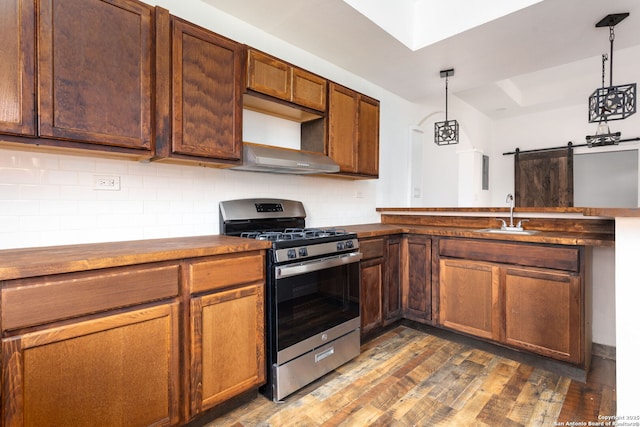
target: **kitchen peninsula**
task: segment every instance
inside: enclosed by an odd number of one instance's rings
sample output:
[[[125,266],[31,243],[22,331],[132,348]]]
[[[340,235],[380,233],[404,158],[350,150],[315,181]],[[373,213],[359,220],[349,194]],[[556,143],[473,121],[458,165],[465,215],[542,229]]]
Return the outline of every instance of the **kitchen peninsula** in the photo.
[[[536,209],[516,208],[517,217],[531,217],[556,216],[561,217],[576,216],[576,225],[583,224],[578,220],[597,219],[607,221],[616,229],[611,229],[603,243],[616,253],[607,259],[608,278],[612,283],[605,300],[600,303],[615,306],[615,311],[611,311],[607,314],[614,330],[616,368],[617,374],[616,385],[618,414],[632,414],[637,408],[636,390],[640,375],[637,365],[637,355],[640,351],[640,332],[637,327],[638,295],[638,261],[640,254],[640,208],[580,208],[552,209]],[[436,218],[445,214],[457,216],[482,216],[488,220],[498,215],[505,217],[507,208],[379,208],[384,226],[402,228],[405,226],[389,224],[391,218],[402,220],[397,214]],[[534,240],[542,236],[509,236],[513,240]],[[593,270],[602,270],[601,265],[596,265]],[[594,252],[605,248],[594,247]],[[577,235],[583,238],[588,236],[582,233]],[[471,229],[463,230],[458,231],[468,233]]]
[[[526,234],[495,232],[501,228],[497,217],[510,221],[508,208],[377,208],[381,215],[381,223],[344,227],[359,234],[364,257],[362,291],[362,328],[365,333],[374,333],[400,316],[430,326],[440,327],[502,345],[564,362],[578,369],[572,375],[585,376],[590,366],[593,277],[593,247],[613,247],[615,243],[615,222],[600,210],[591,208],[515,208],[514,221],[524,220]],[[378,248],[367,255],[367,248]],[[377,274],[366,271],[377,267]]]

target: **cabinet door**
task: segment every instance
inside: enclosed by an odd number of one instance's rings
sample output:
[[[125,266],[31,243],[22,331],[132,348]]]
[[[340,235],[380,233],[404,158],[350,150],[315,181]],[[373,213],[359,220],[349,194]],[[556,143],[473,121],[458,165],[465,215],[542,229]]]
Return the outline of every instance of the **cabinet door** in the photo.
[[[242,105],[243,45],[179,19],[172,18],[172,62],[173,68],[172,99],[173,111],[172,126],[173,144],[172,151],[179,154],[234,161],[241,160],[242,138]]]
[[[440,297],[440,322],[442,326],[484,338],[495,340],[499,339],[502,312],[499,293],[500,281],[499,267],[488,263],[446,259],[441,259],[440,264],[440,281],[439,285]]]
[[[431,265],[432,260],[431,251],[431,238],[420,236],[412,236],[407,238],[407,272],[406,289],[403,290],[403,304],[405,308],[405,317],[421,322],[429,322],[432,318],[432,281],[431,274],[432,270]]]
[[[45,137],[87,142],[105,145],[150,150],[152,146],[151,115],[153,10],[151,6],[131,0],[39,0],[38,64],[40,135]]]
[[[3,43],[0,47],[0,77],[2,81],[0,85],[0,132],[33,136],[35,135],[35,96],[34,92],[35,80],[35,55],[34,2],[30,0],[3,0],[0,4],[0,39]]]
[[[327,84],[327,80],[301,69],[293,67],[292,72],[292,101],[296,104],[308,107],[317,110],[322,111],[326,111]]]
[[[382,286],[384,274],[383,267],[383,258],[375,258],[373,259],[361,262],[360,268],[361,274],[361,296],[360,300],[361,308],[361,333],[364,334],[374,329],[382,326]]]
[[[191,360],[191,404],[192,416],[252,388],[263,384],[265,379],[264,303],[263,282],[239,288],[193,298],[191,302],[191,333],[192,337]]]
[[[400,237],[393,237],[386,240],[384,260],[385,258],[385,275],[383,285],[383,320],[384,326],[402,318],[402,275],[401,262],[402,240]]]
[[[287,101],[291,101],[291,89],[292,67],[289,65],[275,58],[249,48],[248,55],[247,87],[258,92],[273,96]]]
[[[358,173],[378,177],[379,153],[379,101],[360,95],[358,106],[358,130],[357,153],[357,160],[358,164],[357,169]]]
[[[357,172],[357,152],[356,147],[357,127],[356,123],[358,104],[358,94],[350,89],[331,83],[330,82],[329,97],[329,133],[328,154],[334,161],[340,165],[340,172],[348,172],[353,173]]]
[[[179,398],[178,365],[178,303],[173,303],[75,323],[3,339],[2,343],[3,365],[2,415],[5,426],[41,426],[45,425],[66,426],[108,426],[131,425],[141,426],[178,424],[179,420],[178,407]]]
[[[569,273],[517,268],[507,268],[505,276],[505,340],[506,344],[558,359],[576,363],[582,363],[584,354],[580,351],[583,336],[581,306],[581,289],[579,275]]]

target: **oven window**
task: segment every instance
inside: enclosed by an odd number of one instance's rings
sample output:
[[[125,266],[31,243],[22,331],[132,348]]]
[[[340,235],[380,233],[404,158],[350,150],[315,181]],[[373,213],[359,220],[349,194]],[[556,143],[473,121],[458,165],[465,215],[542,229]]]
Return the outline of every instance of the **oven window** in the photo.
[[[276,283],[278,352],[279,351],[326,330],[359,316],[359,262],[308,273],[282,279],[278,279]]]

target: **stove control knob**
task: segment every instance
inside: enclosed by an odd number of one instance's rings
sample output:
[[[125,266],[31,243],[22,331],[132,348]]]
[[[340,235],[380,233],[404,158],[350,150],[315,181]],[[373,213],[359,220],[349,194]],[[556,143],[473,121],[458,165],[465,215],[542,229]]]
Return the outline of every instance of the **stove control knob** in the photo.
[[[352,240],[347,240],[345,244],[346,244],[346,248],[349,249],[350,249],[354,248],[354,244]]]
[[[298,253],[298,254],[300,257],[304,257],[308,256],[308,252],[306,247],[301,247],[303,248],[299,248]]]
[[[296,253],[295,249],[289,249],[287,252],[287,258],[290,259],[295,259],[296,257]]]
[[[344,242],[338,242],[337,245],[337,250],[344,250],[345,247]]]

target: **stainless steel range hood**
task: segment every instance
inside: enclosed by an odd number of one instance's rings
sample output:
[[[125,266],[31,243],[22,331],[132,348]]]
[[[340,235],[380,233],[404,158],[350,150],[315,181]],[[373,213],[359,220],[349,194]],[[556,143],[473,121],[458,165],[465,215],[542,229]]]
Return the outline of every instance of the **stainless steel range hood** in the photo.
[[[294,174],[323,174],[339,172],[339,165],[327,156],[317,153],[263,145],[244,142],[243,147],[243,165],[231,168],[235,170],[264,172]]]

